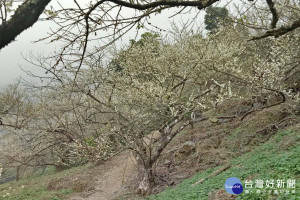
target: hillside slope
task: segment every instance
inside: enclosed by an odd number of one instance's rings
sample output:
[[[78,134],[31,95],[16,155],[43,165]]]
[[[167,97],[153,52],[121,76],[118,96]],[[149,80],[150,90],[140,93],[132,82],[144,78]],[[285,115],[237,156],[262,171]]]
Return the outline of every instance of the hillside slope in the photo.
[[[173,188],[169,188],[158,195],[154,195],[146,199],[179,200],[186,200],[199,199],[203,200],[208,199],[212,200],[231,199],[235,199],[254,200],[259,199],[263,200],[274,199],[279,199],[296,200],[300,199],[300,124],[296,125],[298,126],[290,127],[286,130],[279,131],[267,142],[254,148],[254,150],[230,161],[231,167],[225,171],[204,181],[204,183],[194,184],[198,181],[208,176],[220,168],[218,167],[209,169],[197,174],[191,178],[185,180],[177,186]],[[253,180],[253,188],[249,189],[249,193],[247,195],[244,191],[241,195],[230,195],[225,192],[224,186],[225,180],[231,177],[238,177],[244,184],[246,180]],[[255,180],[262,180],[265,182],[268,180],[275,180],[284,180],[285,183],[288,180],[296,180],[296,184],[295,189],[287,189],[285,185],[285,189],[278,189],[278,194],[274,194],[274,189],[266,189],[266,187],[259,189],[255,188]],[[260,193],[257,192],[258,189]]]
[[[227,199],[300,199],[300,125],[298,117],[289,115],[284,107],[277,107],[254,113],[243,121],[239,119],[216,120],[212,117],[208,120],[194,125],[181,132],[164,151],[156,166],[156,181],[157,185],[154,189],[155,194],[145,199],[183,200],[198,199],[208,199],[212,200]],[[76,200],[81,199],[144,199],[135,194],[137,183],[137,172],[134,160],[129,151],[124,151],[98,166],[91,164],[55,173],[24,179],[18,182],[12,182],[0,185],[0,199],[11,199],[30,200],[47,199],[51,200],[66,199]],[[243,193],[236,196],[226,193],[224,187],[225,180],[231,177],[238,177],[243,184],[248,180],[261,180],[266,181],[270,179],[278,180],[296,180],[295,193],[289,188],[289,195],[285,192],[277,194],[265,192],[257,193],[255,189],[249,190],[250,194]],[[236,112],[230,104],[224,106],[205,114],[211,116],[229,116]],[[196,144],[190,151],[182,151],[182,146],[186,143]],[[211,176],[215,171],[230,163],[230,167],[217,175]],[[208,178],[202,183],[194,184],[203,178]]]

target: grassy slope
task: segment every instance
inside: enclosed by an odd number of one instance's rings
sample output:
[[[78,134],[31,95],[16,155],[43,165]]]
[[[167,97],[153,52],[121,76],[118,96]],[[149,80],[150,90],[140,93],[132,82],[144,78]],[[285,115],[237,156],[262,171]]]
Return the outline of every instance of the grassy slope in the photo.
[[[42,175],[38,176],[38,175],[15,182],[15,181],[0,185],[0,200],[4,199],[7,200],[47,200],[57,200],[64,199],[65,196],[74,192],[74,191],[65,189],[59,190],[53,190],[49,191],[47,188],[49,181],[55,179],[68,176],[73,176],[71,175],[84,170],[89,166],[87,165],[84,166],[71,168],[71,169],[56,173],[52,170],[48,171],[46,175]]]
[[[199,199],[203,200],[208,199],[208,194],[213,190],[224,189],[224,184],[227,178],[232,177],[238,177],[244,185],[245,180],[251,178],[253,181],[257,179],[267,180],[274,179],[275,181],[278,179],[296,179],[296,193],[287,195],[285,194],[274,195],[264,194],[256,194],[254,190],[250,190],[254,192],[250,194],[241,193],[243,194],[237,196],[237,199],[249,200],[268,199],[293,200],[300,199],[300,133],[299,126],[296,128],[292,128],[283,131],[279,131],[266,143],[256,147],[251,152],[238,157],[231,161],[232,167],[216,176],[209,179],[202,184],[192,186],[192,184],[203,178],[207,177],[210,174],[219,168],[209,169],[204,172],[196,174],[194,177],[185,180],[180,184],[174,188],[170,188],[156,195],[151,196],[146,199],[150,200],[154,199],[169,200],[188,200]],[[233,135],[232,137],[238,137],[238,135]]]

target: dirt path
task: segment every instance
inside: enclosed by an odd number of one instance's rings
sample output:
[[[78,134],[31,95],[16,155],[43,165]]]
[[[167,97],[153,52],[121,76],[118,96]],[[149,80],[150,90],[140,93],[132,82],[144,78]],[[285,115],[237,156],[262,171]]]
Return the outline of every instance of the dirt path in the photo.
[[[78,193],[76,196],[72,196],[69,200],[111,200],[123,194],[128,190],[128,186],[136,179],[137,175],[137,167],[136,162],[132,154],[128,151],[124,151],[99,166],[94,172],[94,176],[96,176],[96,180],[94,184],[94,189],[87,194],[83,195]]]

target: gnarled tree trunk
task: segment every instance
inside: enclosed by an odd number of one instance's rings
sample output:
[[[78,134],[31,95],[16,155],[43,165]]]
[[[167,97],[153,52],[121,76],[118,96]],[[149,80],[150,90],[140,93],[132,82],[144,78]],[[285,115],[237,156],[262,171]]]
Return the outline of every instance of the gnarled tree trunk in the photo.
[[[148,164],[144,165],[140,165],[139,163],[139,182],[138,193],[144,195],[150,195],[152,192],[152,190],[155,185],[154,179],[155,175],[154,173],[153,166]]]

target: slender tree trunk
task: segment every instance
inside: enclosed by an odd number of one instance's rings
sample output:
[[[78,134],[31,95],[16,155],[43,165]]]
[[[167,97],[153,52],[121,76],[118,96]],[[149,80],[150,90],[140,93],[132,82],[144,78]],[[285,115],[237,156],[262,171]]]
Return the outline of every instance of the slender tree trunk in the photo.
[[[153,170],[153,166],[152,165],[148,165],[144,166],[145,165],[139,165],[139,182],[138,193],[139,193],[143,195],[150,195],[152,192],[152,190],[155,185],[154,179],[155,175]]]
[[[19,181],[20,177],[20,166],[17,166],[16,169],[16,181]]]

